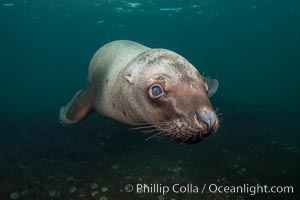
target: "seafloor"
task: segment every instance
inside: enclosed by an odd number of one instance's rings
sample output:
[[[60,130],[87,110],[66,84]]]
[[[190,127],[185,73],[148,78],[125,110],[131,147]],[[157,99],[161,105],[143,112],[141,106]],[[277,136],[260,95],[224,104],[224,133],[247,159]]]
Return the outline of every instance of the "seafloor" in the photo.
[[[254,198],[247,194],[214,194],[207,192],[200,194],[183,194],[179,195],[172,193],[162,196],[158,194],[147,194],[127,193],[124,188],[125,184],[147,183],[145,184],[158,183],[169,186],[176,183],[184,185],[191,183],[198,186],[205,184],[215,183],[221,185],[240,185],[245,183],[251,185],[293,185],[295,194],[271,194],[255,195],[256,199],[297,199],[297,191],[299,184],[299,134],[294,130],[299,122],[299,118],[292,114],[287,114],[279,116],[274,113],[250,109],[237,109],[224,110],[221,129],[214,135],[210,136],[200,143],[195,145],[182,144],[165,138],[159,140],[155,139],[145,141],[146,136],[136,131],[128,130],[130,127],[96,115],[90,117],[81,124],[63,127],[58,120],[57,114],[28,114],[24,113],[8,114],[1,116],[0,153],[0,200],[7,200],[14,198],[28,200],[45,200],[52,199],[75,200],[98,200],[171,199],[245,199]]]

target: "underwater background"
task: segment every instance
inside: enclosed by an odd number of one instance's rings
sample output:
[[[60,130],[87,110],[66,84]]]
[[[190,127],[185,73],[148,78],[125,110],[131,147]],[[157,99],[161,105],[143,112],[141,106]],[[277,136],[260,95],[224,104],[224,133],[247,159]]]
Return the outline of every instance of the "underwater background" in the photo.
[[[0,110],[0,200],[17,199],[39,200],[58,199],[103,200],[140,199],[299,199],[300,163],[299,158],[300,88],[300,1],[296,0],[148,0],[142,1],[102,0],[0,0],[0,83],[1,87]],[[187,58],[201,73],[218,79],[220,84],[219,90],[211,100],[214,107],[222,113],[221,127],[217,133],[194,145],[183,144],[165,138],[160,140],[155,139],[144,141],[149,136],[130,129],[131,127],[94,114],[80,124],[71,126],[63,126],[59,123],[58,116],[59,109],[69,101],[76,91],[84,87],[86,79],[89,61],[96,50],[107,42],[121,39],[132,40],[153,48],[164,48],[172,50]],[[178,183],[182,185],[192,184],[200,187],[205,184],[232,185],[259,185],[293,186],[294,194],[257,194],[252,196],[248,194],[217,193],[181,194],[169,193],[165,195],[126,192],[124,186],[137,183],[171,185]]]

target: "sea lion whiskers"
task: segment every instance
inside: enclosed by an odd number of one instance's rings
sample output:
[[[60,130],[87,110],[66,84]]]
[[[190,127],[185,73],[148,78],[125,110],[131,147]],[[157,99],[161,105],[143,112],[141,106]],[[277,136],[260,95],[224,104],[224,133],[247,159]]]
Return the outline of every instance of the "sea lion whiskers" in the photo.
[[[151,125],[147,122],[137,122],[133,123],[133,122],[129,124],[134,125]]]
[[[159,128],[165,126],[166,126],[170,123],[168,122],[158,122],[160,123],[156,123],[152,125],[148,123],[146,124],[144,125],[146,126],[142,126],[130,128],[128,129],[132,130],[147,129],[152,128]]]
[[[158,138],[158,135],[160,139],[162,139],[168,136],[172,136],[169,138],[171,138],[177,133],[170,132],[171,128],[170,126],[167,126],[163,127],[158,128],[160,129],[155,129],[150,132],[158,131],[159,131],[159,132],[145,139],[145,141],[146,141],[152,138]],[[163,133],[165,134],[162,134]]]
[[[140,132],[147,134],[154,132],[158,130],[157,128],[150,130],[146,130]]]
[[[157,133],[145,139],[147,140],[152,139],[150,138],[156,137],[163,133],[166,133],[170,128],[170,122],[157,122],[152,125],[148,123],[147,126],[143,126],[131,128],[131,130],[139,130],[143,133],[148,134],[158,131],[159,131],[159,134]]]
[[[180,143],[183,144],[187,141],[193,136],[191,135],[189,136]]]
[[[173,129],[172,128],[170,124],[172,123],[168,122],[167,121],[167,125],[158,127],[157,128],[152,130],[144,131],[143,132],[147,134],[150,133],[157,131],[159,131],[159,132],[145,139],[146,140],[148,140],[152,138],[158,138],[162,139],[168,136],[171,136],[171,139],[174,135],[175,134],[169,131]],[[162,134],[163,133],[165,134]]]
[[[145,139],[145,141],[147,141],[151,139],[152,138],[154,138],[163,133],[163,131],[161,131]]]
[[[224,113],[216,113],[218,117],[220,117],[224,115]]]
[[[218,128],[213,130],[213,133],[216,133],[219,128],[221,127],[221,123],[223,120],[224,113],[220,113],[219,110],[218,106],[215,110],[215,112],[216,114],[219,119]]]
[[[151,125],[151,123],[147,122],[132,122],[129,124],[134,125]],[[168,122],[157,122],[160,123],[170,123]]]
[[[167,133],[159,136],[160,141],[161,140],[165,138],[167,138],[169,142],[170,141],[174,138],[172,137],[177,133],[173,132],[169,132],[171,133]]]
[[[218,106],[215,110],[216,115],[219,117],[219,116],[223,116],[225,114],[220,112],[219,113],[219,109]]]
[[[200,131],[199,135],[202,141],[203,137],[203,136],[201,132]]]
[[[167,129],[165,129],[167,126],[163,127],[156,128],[158,127],[156,127],[153,129],[140,131],[146,134],[148,134],[153,132],[157,130],[163,131]]]
[[[146,126],[142,126],[138,127],[128,128],[131,130],[137,130],[144,129],[155,128],[158,126],[154,125],[150,125]]]

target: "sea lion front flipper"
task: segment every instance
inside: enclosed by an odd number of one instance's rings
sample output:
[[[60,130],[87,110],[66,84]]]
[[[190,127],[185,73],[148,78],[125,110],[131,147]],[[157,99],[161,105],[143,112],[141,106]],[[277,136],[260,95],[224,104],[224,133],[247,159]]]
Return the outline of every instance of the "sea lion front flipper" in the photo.
[[[219,84],[217,79],[213,79],[210,77],[204,77],[204,79],[208,87],[208,97],[209,97],[213,96],[216,92],[218,88]]]
[[[81,90],[77,92],[69,103],[65,106],[60,109],[60,119],[61,123],[66,124],[73,124],[78,122],[82,120],[89,114],[92,109],[92,106],[91,101],[86,91],[82,90]]]

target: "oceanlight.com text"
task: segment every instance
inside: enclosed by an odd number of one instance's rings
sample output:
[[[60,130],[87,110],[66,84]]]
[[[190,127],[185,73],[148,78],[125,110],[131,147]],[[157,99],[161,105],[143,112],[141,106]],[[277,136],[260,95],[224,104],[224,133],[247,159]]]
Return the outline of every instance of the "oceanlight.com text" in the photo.
[[[164,195],[169,193],[182,194],[194,194],[211,193],[230,194],[228,193],[235,194],[247,194],[251,195],[262,194],[294,194],[294,186],[272,186],[256,184],[256,185],[243,184],[241,185],[220,185],[212,183],[212,184],[195,185],[193,184],[178,184],[176,183],[172,185],[166,185],[154,183],[152,184],[147,184],[140,183],[133,185],[128,183],[125,187],[125,192],[135,192],[139,194],[160,194]]]

